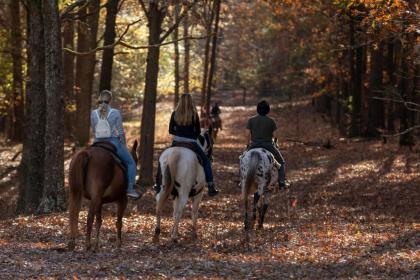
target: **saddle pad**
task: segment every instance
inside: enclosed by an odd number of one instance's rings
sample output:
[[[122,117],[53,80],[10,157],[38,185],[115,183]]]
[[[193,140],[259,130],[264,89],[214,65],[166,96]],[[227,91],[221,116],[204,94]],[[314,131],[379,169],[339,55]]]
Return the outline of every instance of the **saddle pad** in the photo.
[[[197,155],[195,151],[196,147],[193,143],[185,142],[176,142],[170,147],[181,147],[189,149],[195,153],[199,162],[200,165],[203,166],[203,163],[201,158]]]
[[[117,154],[117,150],[115,146],[112,143],[104,141],[99,141],[92,144],[91,147],[97,147],[102,149],[108,152],[113,158],[116,164],[121,168],[125,175],[127,173],[127,169],[126,168],[120,159]]]

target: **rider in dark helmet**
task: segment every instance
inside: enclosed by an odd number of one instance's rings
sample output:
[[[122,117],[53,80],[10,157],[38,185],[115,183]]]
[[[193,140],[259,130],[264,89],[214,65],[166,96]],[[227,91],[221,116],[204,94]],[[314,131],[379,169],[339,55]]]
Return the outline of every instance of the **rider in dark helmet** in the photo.
[[[288,183],[285,178],[285,161],[273,139],[274,132],[277,128],[275,121],[267,115],[270,111],[270,104],[264,100],[259,102],[257,106],[257,112],[258,114],[250,118],[247,123],[247,128],[250,132],[248,140],[249,145],[249,149],[260,147],[265,149],[272,153],[275,158],[281,165],[278,175],[278,183],[280,188],[284,188],[288,186]]]

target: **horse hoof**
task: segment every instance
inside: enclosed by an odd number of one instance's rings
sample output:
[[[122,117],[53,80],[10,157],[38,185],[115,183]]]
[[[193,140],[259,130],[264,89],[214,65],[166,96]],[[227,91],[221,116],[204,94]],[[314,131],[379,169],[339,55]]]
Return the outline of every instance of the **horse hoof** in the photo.
[[[121,241],[117,241],[116,245],[118,250],[119,248],[120,250],[122,243],[121,245]]]
[[[86,247],[85,247],[87,252],[89,252],[90,251],[92,247],[91,244],[87,244]]]
[[[257,228],[258,229],[260,230],[263,229],[263,224],[259,224]]]
[[[173,244],[177,244],[178,243],[178,239],[176,238],[172,238],[172,242]]]
[[[159,242],[159,236],[155,235],[153,238],[153,243],[158,244]]]

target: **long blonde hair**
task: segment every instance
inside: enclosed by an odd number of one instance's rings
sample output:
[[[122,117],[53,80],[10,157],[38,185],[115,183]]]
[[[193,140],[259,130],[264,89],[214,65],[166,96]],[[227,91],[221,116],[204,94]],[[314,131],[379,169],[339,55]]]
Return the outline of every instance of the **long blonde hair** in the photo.
[[[193,102],[192,97],[190,94],[182,94],[177,106],[175,110],[175,122],[179,125],[188,125],[192,124],[195,119],[198,115],[197,116],[197,111]]]

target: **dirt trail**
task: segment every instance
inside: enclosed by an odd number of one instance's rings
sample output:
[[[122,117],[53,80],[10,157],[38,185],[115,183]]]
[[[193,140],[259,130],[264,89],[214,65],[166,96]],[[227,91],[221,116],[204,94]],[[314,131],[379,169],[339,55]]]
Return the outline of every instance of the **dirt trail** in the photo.
[[[104,277],[181,278],[261,278],[279,279],[283,277],[306,278],[401,278],[414,279],[420,277],[420,207],[420,166],[419,153],[406,153],[393,144],[385,146],[375,141],[351,141],[341,139],[320,116],[314,113],[307,98],[296,102],[279,103],[273,106],[272,114],[278,121],[281,148],[287,161],[288,178],[294,183],[289,195],[297,197],[297,204],[288,219],[285,209],[284,193],[272,191],[265,229],[252,232],[250,246],[244,246],[242,214],[238,184],[238,158],[244,147],[246,119],[254,113],[254,106],[237,106],[241,102],[222,103],[224,129],[219,135],[215,149],[215,179],[221,190],[221,195],[213,199],[205,198],[201,205],[197,242],[190,239],[190,210],[185,211],[180,230],[181,239],[179,244],[170,244],[169,236],[172,209],[169,203],[162,224],[162,238],[160,245],[152,244],[154,221],[154,200],[151,191],[136,205],[132,204],[124,220],[122,252],[115,250],[115,223],[113,206],[106,211],[102,231],[102,247],[100,253],[87,253],[83,251],[83,239],[79,238],[76,252],[65,252],[68,222],[66,213],[49,215],[41,217],[25,216],[0,222],[0,278],[52,276]],[[321,145],[329,138],[334,148],[328,150]],[[82,235],[87,214],[83,211],[80,226]],[[166,131],[159,137],[164,143]],[[159,150],[165,145],[158,144]]]

